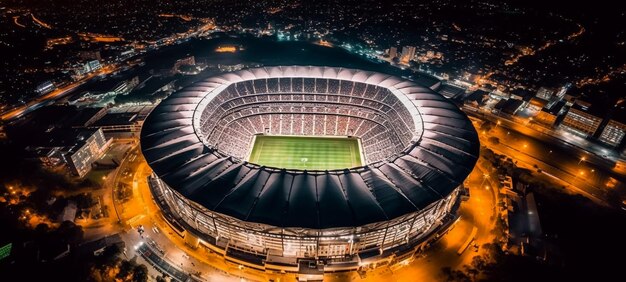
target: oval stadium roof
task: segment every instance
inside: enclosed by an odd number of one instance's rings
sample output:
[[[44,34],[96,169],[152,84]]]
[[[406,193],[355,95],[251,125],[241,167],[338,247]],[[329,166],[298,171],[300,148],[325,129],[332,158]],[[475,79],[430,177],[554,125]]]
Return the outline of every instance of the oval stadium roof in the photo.
[[[280,66],[250,69],[224,74],[203,80],[173,94],[158,105],[145,121],[141,134],[141,148],[148,163],[157,175],[170,187],[189,199],[210,210],[242,220],[282,227],[296,227],[318,229],[361,226],[366,224],[388,220],[419,210],[446,196],[463,182],[475,165],[479,152],[478,136],[470,120],[453,104],[439,94],[414,82],[385,74],[345,68],[298,66]],[[196,110],[203,99],[212,91],[240,81],[272,77],[309,77],[348,80],[386,87],[396,94],[404,95],[418,110],[423,129],[420,138],[407,150],[385,160],[357,168],[328,171],[305,171],[268,168],[238,160],[205,145],[195,130],[194,121]]]

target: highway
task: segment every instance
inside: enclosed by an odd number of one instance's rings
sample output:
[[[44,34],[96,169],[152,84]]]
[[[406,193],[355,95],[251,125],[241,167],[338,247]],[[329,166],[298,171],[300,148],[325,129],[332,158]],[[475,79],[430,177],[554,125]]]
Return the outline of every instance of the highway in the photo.
[[[534,129],[539,126],[533,123],[528,126],[502,118],[486,115],[475,118],[476,114],[470,112],[474,124],[478,129],[484,120],[491,120],[495,124],[500,123],[487,132],[478,131],[481,136],[482,145],[489,147],[498,153],[510,157],[515,161],[522,162],[532,167],[535,165],[545,173],[567,183],[587,196],[605,202],[612,202],[608,197],[608,189],[617,189],[625,183],[626,176],[615,169],[616,162],[610,159],[590,153],[578,147]],[[498,145],[488,141],[488,137],[497,137],[499,141]]]
[[[117,70],[118,66],[107,66],[96,72],[90,74],[79,80],[61,88],[59,88],[47,94],[35,98],[29,102],[22,106],[8,110],[0,115],[1,119],[4,121],[15,119],[44,106],[48,105],[53,102],[71,93],[80,86],[94,78],[101,75],[107,75]]]

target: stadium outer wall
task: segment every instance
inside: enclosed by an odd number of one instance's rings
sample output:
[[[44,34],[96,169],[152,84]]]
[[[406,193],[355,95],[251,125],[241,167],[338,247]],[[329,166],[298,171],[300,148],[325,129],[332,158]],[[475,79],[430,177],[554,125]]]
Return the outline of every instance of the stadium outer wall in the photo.
[[[148,118],[142,130],[142,150],[154,172],[149,181],[151,192],[171,227],[193,247],[202,245],[223,256],[228,261],[260,270],[293,272],[310,275],[320,275],[325,272],[348,271],[411,260],[414,253],[447,231],[456,218],[463,181],[471,171],[478,157],[478,138],[470,121],[454,105],[432,90],[408,81],[381,74],[347,69],[312,67],[272,67],[240,71],[207,80],[205,84],[175,93],[159,105]],[[212,139],[223,120],[233,121],[233,110],[214,107],[226,105],[214,103],[220,95],[242,95],[231,99],[241,101],[245,95],[261,102],[260,94],[285,99],[275,102],[293,105],[297,96],[310,94],[314,102],[326,108],[332,97],[338,97],[332,107],[349,113],[355,105],[336,105],[341,95],[356,99],[358,84],[362,84],[360,95],[365,97],[368,89],[384,88],[388,96],[393,95],[398,98],[379,102],[370,97],[368,110],[385,109],[396,118],[396,123],[373,114],[369,117],[371,124],[385,129],[384,134],[397,134],[394,145],[402,144],[404,148],[399,152],[370,160],[363,167],[326,171],[302,171],[258,166],[225,153],[238,150],[244,142],[235,143],[225,150],[221,139]],[[329,91],[332,79],[352,82],[349,93],[309,93],[298,87],[299,94],[238,92],[234,84],[254,80],[251,87],[260,87],[269,92],[270,79],[277,77],[275,83],[283,83],[283,79],[294,80],[300,76],[321,80]],[[278,185],[269,185],[268,178],[279,184],[289,179],[287,203],[288,214],[279,207],[266,204],[280,198],[263,194],[243,195],[245,199],[253,199],[253,208],[239,206],[239,202],[230,199],[237,189],[256,193],[264,189],[252,180],[264,176],[268,182],[266,190],[279,191]],[[328,220],[334,210],[333,203],[348,207],[351,214],[338,214],[335,222]],[[339,198],[322,198],[323,189],[342,194]],[[275,133],[271,126],[257,130],[257,134]],[[271,216],[263,218],[251,213],[254,208],[257,213],[264,212]],[[249,212],[245,217],[259,220],[243,220],[241,210]],[[230,116],[210,116],[219,110]],[[381,147],[369,138],[369,148]],[[305,209],[302,203],[313,204],[312,209]],[[406,130],[413,130],[413,136],[406,135]],[[303,215],[315,215],[316,221]],[[289,89],[296,93],[294,86],[289,83]],[[271,99],[264,98],[265,104],[271,104]],[[276,130],[281,133],[282,120]],[[350,224],[336,224],[341,220]],[[317,102],[321,95],[324,102]],[[242,118],[241,110],[236,118]]]
[[[261,270],[281,271],[301,273],[303,267],[308,267],[308,262],[322,263],[320,273],[331,272],[350,271],[409,261],[415,252],[419,251],[445,233],[458,217],[457,210],[460,204],[461,186],[445,198],[431,204],[429,208],[388,221],[357,227],[316,230],[296,228],[283,228],[238,220],[232,217],[211,211],[187,199],[161,181],[157,176],[153,175],[148,178],[153,196],[171,227],[192,247],[204,246],[221,255],[228,261]],[[275,246],[274,252],[264,246]],[[211,230],[218,230],[217,234],[213,236]]]

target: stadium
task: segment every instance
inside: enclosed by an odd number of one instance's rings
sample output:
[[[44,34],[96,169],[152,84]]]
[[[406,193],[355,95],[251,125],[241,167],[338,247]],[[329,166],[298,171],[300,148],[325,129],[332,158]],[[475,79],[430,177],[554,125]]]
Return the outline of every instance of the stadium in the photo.
[[[261,270],[313,273],[353,270],[406,261],[448,229],[455,219],[465,179],[473,169],[479,154],[478,136],[469,119],[453,104],[436,92],[415,82],[381,73],[334,67],[277,66],[242,70],[205,79],[175,93],[160,103],[145,121],[141,134],[141,149],[153,172],[149,180],[153,196],[170,225],[193,247],[202,245],[223,256],[229,261]]]

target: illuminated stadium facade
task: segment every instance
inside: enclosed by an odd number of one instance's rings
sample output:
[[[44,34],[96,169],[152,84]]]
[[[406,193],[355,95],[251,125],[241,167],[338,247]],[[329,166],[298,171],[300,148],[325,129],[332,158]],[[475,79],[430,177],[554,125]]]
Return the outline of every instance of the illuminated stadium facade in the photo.
[[[453,104],[436,92],[413,82],[385,74],[344,68],[287,66],[250,69],[209,78],[173,94],[158,105],[143,125],[141,140],[143,154],[154,172],[149,182],[155,199],[173,228],[180,231],[190,245],[203,244],[231,261],[259,269],[301,272],[312,267],[321,272],[351,270],[373,264],[392,263],[410,258],[420,248],[446,230],[454,220],[463,182],[475,165],[479,150],[478,136],[469,119]],[[365,166],[321,171],[260,166],[246,161],[254,135],[280,135],[356,137],[360,139]]]

